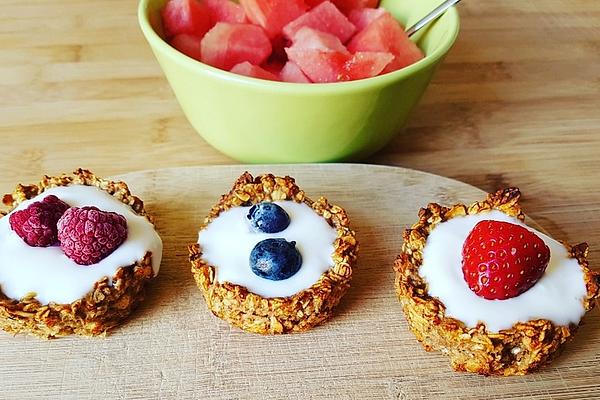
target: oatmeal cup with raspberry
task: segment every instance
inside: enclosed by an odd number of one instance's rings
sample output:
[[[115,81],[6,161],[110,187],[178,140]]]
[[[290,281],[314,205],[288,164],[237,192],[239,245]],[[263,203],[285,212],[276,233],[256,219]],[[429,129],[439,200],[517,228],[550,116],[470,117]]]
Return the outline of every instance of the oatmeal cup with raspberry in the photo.
[[[162,242],[141,200],[131,194],[125,183],[101,179],[89,171],[80,169],[71,174],[54,177],[45,176],[38,185],[18,185],[13,193],[5,195],[2,201],[12,210],[0,218],[0,327],[10,333],[28,333],[47,338],[76,334],[93,336],[104,335],[122,322],[143,299],[147,284],[157,275],[162,257]]]
[[[583,243],[573,246],[557,241],[527,225],[519,203],[520,193],[517,188],[509,188],[489,195],[485,200],[468,205],[458,204],[451,207],[430,204],[419,212],[419,221],[404,233],[404,244],[395,264],[397,293],[411,330],[427,350],[438,350],[449,357],[454,370],[474,372],[485,375],[524,375],[555,359],[566,342],[572,339],[583,317],[593,306],[599,294],[600,274],[589,269],[587,259],[587,244]]]
[[[342,208],[331,204],[323,197],[315,201],[308,198],[291,177],[279,177],[269,174],[254,177],[246,172],[235,183],[231,191],[223,196],[210,212],[200,229],[198,242],[189,246],[193,275],[212,313],[245,331],[264,334],[275,334],[305,331],[330,318],[335,307],[349,287],[358,249],[355,233],[350,229],[348,216]]]

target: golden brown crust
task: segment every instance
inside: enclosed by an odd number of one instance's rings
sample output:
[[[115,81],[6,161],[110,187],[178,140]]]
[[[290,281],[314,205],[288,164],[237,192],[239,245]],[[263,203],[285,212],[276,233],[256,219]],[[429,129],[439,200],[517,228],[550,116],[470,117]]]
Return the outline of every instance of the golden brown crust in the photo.
[[[90,336],[104,335],[110,330],[121,323],[143,299],[146,285],[153,277],[152,262],[152,255],[149,251],[143,259],[132,266],[124,266],[118,269],[110,284],[108,276],[96,282],[93,289],[85,297],[70,304],[41,304],[32,295],[19,300],[9,299],[0,289],[0,327],[11,334],[28,333],[44,338],[52,338],[75,334]],[[2,200],[10,209],[52,187],[74,185],[95,186],[109,193],[122,202],[131,206],[137,214],[145,216],[152,222],[151,218],[147,215],[142,201],[130,193],[125,182],[115,182],[99,178],[87,170],[78,169],[71,175],[63,175],[55,177],[44,176],[39,184],[25,185],[18,184],[13,193],[5,195]]]
[[[510,329],[494,333],[487,332],[483,323],[468,329],[461,321],[445,316],[445,308],[442,302],[428,294],[427,285],[419,274],[419,268],[422,263],[423,251],[428,235],[439,223],[454,217],[478,213],[487,210],[496,209],[523,220],[524,216],[518,203],[520,196],[519,189],[509,188],[489,195],[485,200],[468,206],[460,204],[449,208],[434,204],[430,204],[419,211],[419,221],[404,232],[404,242],[401,253],[395,261],[396,281],[396,291],[411,329],[427,351],[438,350],[450,357],[452,367],[458,371],[467,371],[487,375],[523,375],[540,367],[557,356],[565,343],[576,333],[577,326],[558,326],[547,320],[541,319],[516,324]],[[564,245],[573,257],[577,259],[583,271],[588,294],[584,300],[585,311],[590,311],[599,295],[600,274],[590,270],[586,259],[588,246],[583,243],[575,246]]]
[[[203,229],[222,212],[233,207],[248,205],[264,201],[291,200],[308,205],[327,220],[330,225],[336,229],[337,237],[334,246],[333,260],[335,265],[323,274],[313,286],[292,296],[284,298],[264,298],[249,291],[244,287],[226,282],[221,284],[215,280],[215,268],[204,261],[198,243],[189,246],[190,258],[194,279],[202,292],[209,308],[215,315],[246,331],[264,334],[286,333],[306,330],[330,318],[333,310],[349,287],[358,248],[355,234],[349,227],[349,220],[344,210],[338,206],[329,204],[325,198],[320,198],[314,202],[305,196],[291,177],[276,177],[270,174],[254,177],[246,171],[235,183],[231,191],[223,196],[211,210],[200,229]]]

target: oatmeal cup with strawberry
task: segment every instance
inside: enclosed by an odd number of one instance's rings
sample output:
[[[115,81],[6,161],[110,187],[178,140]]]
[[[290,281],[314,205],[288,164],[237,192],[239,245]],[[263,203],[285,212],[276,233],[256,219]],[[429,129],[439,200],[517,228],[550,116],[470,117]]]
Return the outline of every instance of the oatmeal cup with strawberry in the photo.
[[[395,264],[397,293],[411,330],[427,350],[438,350],[449,357],[454,370],[474,372],[485,375],[523,375],[538,368],[556,357],[566,342],[572,339],[585,313],[592,309],[599,294],[600,275],[590,270],[586,259],[588,247],[585,243],[573,246],[557,241],[525,224],[519,201],[520,193],[516,187],[491,194],[483,201],[468,205],[461,204],[450,207],[430,204],[419,212],[419,221],[404,233],[404,244]]]
[[[245,173],[235,183],[231,191],[221,197],[201,226],[197,242],[189,246],[192,274],[206,301],[208,308],[213,314],[246,331],[264,334],[275,334],[305,331],[330,318],[334,309],[349,287],[358,249],[355,233],[350,229],[348,216],[342,208],[331,204],[323,197],[315,201],[308,198],[291,177],[279,177],[269,174],[255,176]]]
[[[45,338],[50,338],[74,334],[95,336],[104,334],[122,322],[143,299],[147,283],[158,273],[162,255],[162,242],[141,200],[131,194],[126,184],[102,179],[86,170],[78,169],[73,174],[54,177],[45,176],[39,184],[17,186],[14,192],[4,196],[3,201],[11,210],[0,218],[0,328],[11,333],[29,333]]]

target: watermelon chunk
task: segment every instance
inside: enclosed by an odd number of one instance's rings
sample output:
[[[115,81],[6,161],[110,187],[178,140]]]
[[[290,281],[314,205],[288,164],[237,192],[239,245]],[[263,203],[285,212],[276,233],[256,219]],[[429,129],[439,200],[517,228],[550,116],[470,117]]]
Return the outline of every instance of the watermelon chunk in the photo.
[[[330,1],[325,1],[306,13],[302,15],[286,25],[283,29],[283,35],[289,39],[292,39],[297,31],[303,27],[307,27],[332,34],[338,37],[342,42],[346,42],[354,33],[356,29],[352,23]]]
[[[379,75],[384,69],[394,58],[393,54],[385,52],[357,52],[350,60],[346,62],[343,69],[347,74],[348,80],[355,80],[369,78]]]
[[[379,75],[394,58],[393,54],[385,52],[358,52],[353,55],[345,54],[338,51],[330,51],[318,49],[296,49],[293,47],[287,49],[289,58],[292,61],[287,64],[296,64],[299,68],[311,81],[319,83],[325,83],[346,81],[362,79],[373,77]],[[283,81],[289,81],[284,76],[284,72],[294,72],[292,66],[288,67],[290,71],[286,71],[287,63],[281,75]]]
[[[307,27],[303,27],[294,35],[292,47],[285,49],[290,61],[294,62],[311,81],[321,83],[336,82],[344,79],[339,75],[343,73],[343,66],[352,56],[336,36],[323,32],[318,31]]]
[[[343,52],[335,51],[330,51],[315,49],[298,49],[293,47],[286,49],[290,61],[294,62],[312,82],[323,83],[337,82],[341,80],[348,80],[343,69],[344,65],[352,56]]]
[[[325,1],[326,0],[304,0],[308,8],[311,9],[315,7]]]
[[[279,81],[278,77],[272,73],[258,66],[252,64],[246,61],[247,62],[240,63],[234,66],[230,71],[230,72],[251,77],[268,80]]]
[[[272,49],[272,54],[270,58],[274,61],[282,62],[282,66],[287,60],[287,56],[285,52],[285,48],[290,46],[291,42],[282,36],[278,36],[271,39]]]
[[[264,64],[260,67],[271,73],[277,76],[279,76],[281,71],[282,70],[284,66],[284,62],[282,62],[276,59],[272,60],[270,59]]]
[[[201,0],[209,10],[213,23],[219,22],[240,23],[246,22],[246,19],[244,10],[240,5],[229,0]]]
[[[201,61],[212,66],[223,69],[229,70],[237,64],[247,61],[254,65],[258,65],[262,63],[268,58],[271,53],[272,49],[269,39],[263,29],[259,26],[248,24],[235,24],[219,22],[204,37],[201,42]]]
[[[394,60],[384,69],[383,73],[390,72],[411,65],[424,57],[422,51],[410,40],[401,26],[387,11],[386,13],[373,21],[365,28],[354,36],[348,44],[348,48],[352,53],[361,52],[388,52],[394,54]]]
[[[327,51],[337,51],[346,54],[350,54],[346,48],[336,36],[307,27],[303,27],[297,31],[293,38],[293,43],[292,48],[299,50],[300,49],[304,50],[311,49]]]
[[[372,22],[381,16],[387,13],[386,9],[380,8],[366,8],[362,9],[356,9],[351,11],[348,17],[351,23],[355,25],[357,31],[360,31],[367,27]]]
[[[347,15],[353,10],[361,9],[366,8],[375,8],[378,6],[379,0],[332,0],[332,1],[340,11]]]
[[[182,53],[190,57],[200,61],[201,59],[201,49],[200,47],[201,37],[187,34],[178,34],[171,39],[169,43],[176,49]]]
[[[195,0],[169,0],[161,11],[162,21],[165,35],[168,39],[179,34],[189,34],[201,37],[211,28],[212,23],[208,8],[205,4]]]
[[[290,61],[288,61],[283,68],[280,73],[280,77],[282,81],[286,82],[299,83],[310,83],[310,80],[306,76],[296,64]]]
[[[239,0],[244,9],[249,20],[254,24],[262,26],[266,31],[269,37],[273,38],[280,35],[283,27],[304,13],[307,8],[303,0]]]

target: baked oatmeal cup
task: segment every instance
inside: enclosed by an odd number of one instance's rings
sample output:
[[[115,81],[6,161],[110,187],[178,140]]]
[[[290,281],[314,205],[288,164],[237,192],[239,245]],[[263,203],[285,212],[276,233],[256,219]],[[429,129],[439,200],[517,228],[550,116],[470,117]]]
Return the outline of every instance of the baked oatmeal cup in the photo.
[[[269,174],[254,177],[247,172],[238,178],[230,192],[224,195],[212,209],[200,229],[198,242],[189,246],[190,259],[194,278],[206,301],[208,307],[213,314],[246,331],[264,334],[274,334],[305,331],[330,318],[334,309],[349,287],[358,249],[355,233],[350,229],[347,214],[341,207],[330,204],[323,196],[315,202],[308,198],[291,177],[279,177]]]
[[[0,327],[11,334],[28,333],[44,338],[52,338],[75,334],[87,336],[104,335],[123,321],[144,298],[146,286],[158,272],[162,255],[162,243],[141,200],[131,194],[125,183],[101,179],[88,170],[79,169],[68,175],[46,176],[37,184],[17,185],[15,192],[3,196],[3,202],[11,210],[0,217]]]
[[[411,330],[427,351],[438,350],[449,357],[453,369],[488,375],[523,375],[551,361],[574,335],[584,314],[592,309],[599,293],[600,275],[588,268],[587,256],[588,246],[584,243],[573,246],[558,242],[524,224],[524,215],[519,204],[520,192],[515,187],[489,194],[485,200],[468,205],[459,204],[451,207],[431,204],[419,211],[419,221],[404,232],[404,244],[395,264],[397,294]]]

